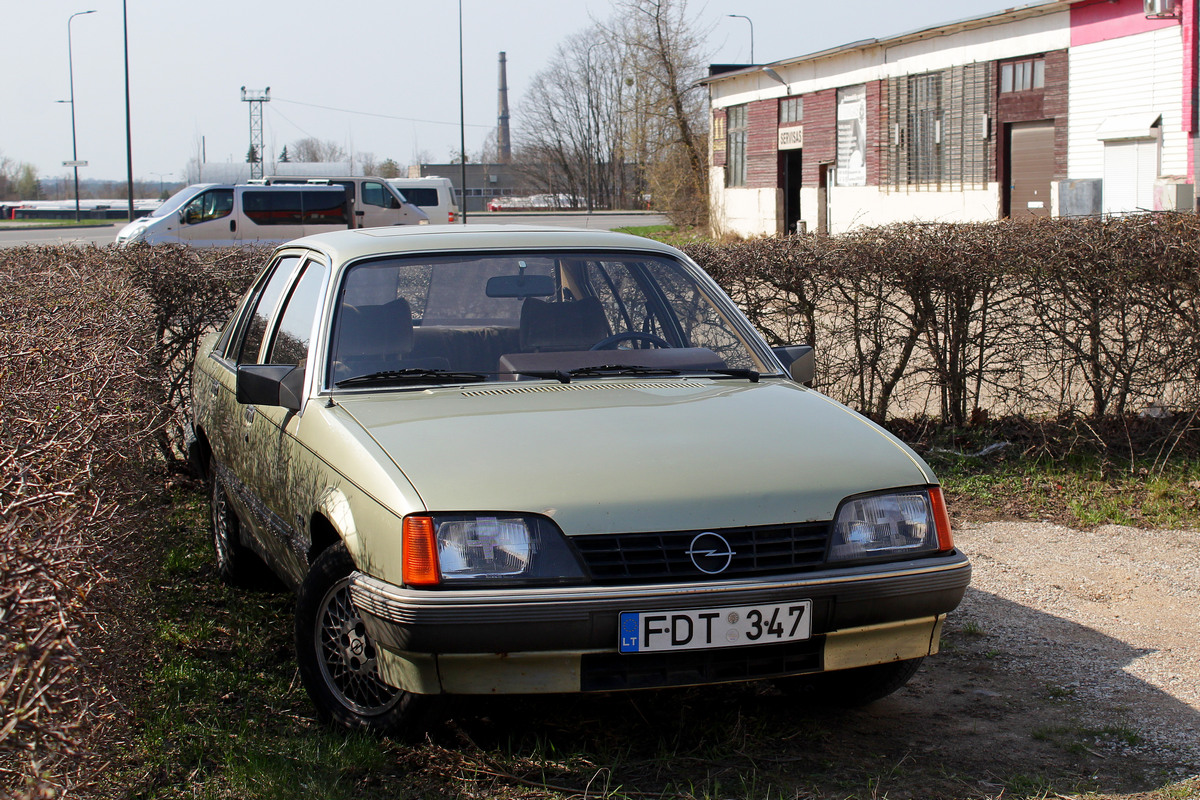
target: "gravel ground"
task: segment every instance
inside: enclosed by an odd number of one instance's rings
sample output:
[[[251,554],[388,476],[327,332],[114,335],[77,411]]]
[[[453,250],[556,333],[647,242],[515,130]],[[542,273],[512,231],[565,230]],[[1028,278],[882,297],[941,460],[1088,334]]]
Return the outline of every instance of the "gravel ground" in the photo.
[[[963,690],[982,699],[1015,700],[1020,709],[1018,728],[1036,741],[1073,740],[1062,750],[1124,764],[1159,764],[1172,780],[1200,774],[1200,531],[1149,531],[1113,525],[1082,531],[1048,523],[991,522],[959,526],[955,539],[970,556],[975,570],[970,591],[951,621],[947,660],[980,664],[979,655],[995,666]],[[922,671],[938,681],[942,657],[934,657]]]

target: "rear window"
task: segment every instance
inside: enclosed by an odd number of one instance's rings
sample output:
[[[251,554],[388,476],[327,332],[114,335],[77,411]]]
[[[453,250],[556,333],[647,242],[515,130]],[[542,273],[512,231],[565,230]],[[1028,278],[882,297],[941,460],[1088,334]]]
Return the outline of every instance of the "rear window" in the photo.
[[[339,225],[348,226],[349,222],[345,200],[345,195],[335,192],[309,191],[303,192],[303,199],[304,223],[310,225]]]
[[[434,206],[439,205],[437,188],[399,188],[398,190],[405,198],[409,203],[419,207]]]
[[[246,217],[257,225],[263,226],[286,225],[302,225],[301,191],[246,191],[243,196],[243,206]]]

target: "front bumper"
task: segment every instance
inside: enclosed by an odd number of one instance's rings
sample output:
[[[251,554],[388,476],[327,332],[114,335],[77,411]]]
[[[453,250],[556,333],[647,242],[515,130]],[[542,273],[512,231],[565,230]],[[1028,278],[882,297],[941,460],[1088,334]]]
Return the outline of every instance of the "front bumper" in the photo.
[[[372,637],[380,646],[380,665],[386,680],[416,693],[517,693],[595,691],[714,683],[847,668],[936,653],[942,618],[960,603],[972,573],[966,557],[956,551],[950,555],[915,561],[831,570],[763,580],[640,586],[602,586],[477,590],[415,590],[398,587],[358,572],[353,576],[352,597]],[[812,638],[801,642],[661,653],[621,654],[617,652],[619,611],[662,611],[769,604],[802,599],[812,600]]]

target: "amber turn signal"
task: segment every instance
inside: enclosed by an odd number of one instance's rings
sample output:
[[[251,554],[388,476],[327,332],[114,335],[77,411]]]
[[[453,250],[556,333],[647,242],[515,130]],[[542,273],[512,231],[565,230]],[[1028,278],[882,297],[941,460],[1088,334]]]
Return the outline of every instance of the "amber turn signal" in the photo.
[[[420,516],[408,516],[403,519],[403,544],[402,573],[404,585],[413,586],[427,586],[436,585],[440,582],[434,523],[430,517]]]
[[[940,487],[932,487],[929,491],[938,539],[938,550],[943,551],[952,550],[954,546],[949,516],[942,491]]]

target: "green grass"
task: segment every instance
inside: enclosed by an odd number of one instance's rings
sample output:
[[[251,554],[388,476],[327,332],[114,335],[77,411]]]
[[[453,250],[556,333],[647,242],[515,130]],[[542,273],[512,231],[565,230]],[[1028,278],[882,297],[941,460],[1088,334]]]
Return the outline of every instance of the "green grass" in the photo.
[[[931,453],[926,456],[951,496],[952,507],[967,516],[997,516],[1017,518],[1048,519],[1087,526],[1110,524],[1165,528],[1190,528],[1200,526],[1200,462],[1181,459],[1159,464],[1133,462],[1118,468],[1098,458],[1079,457],[1051,463],[1041,460],[1005,460],[990,462]]]
[[[639,236],[656,238],[674,233],[676,228],[670,225],[654,225],[652,226],[632,226],[617,228],[616,231]]]

